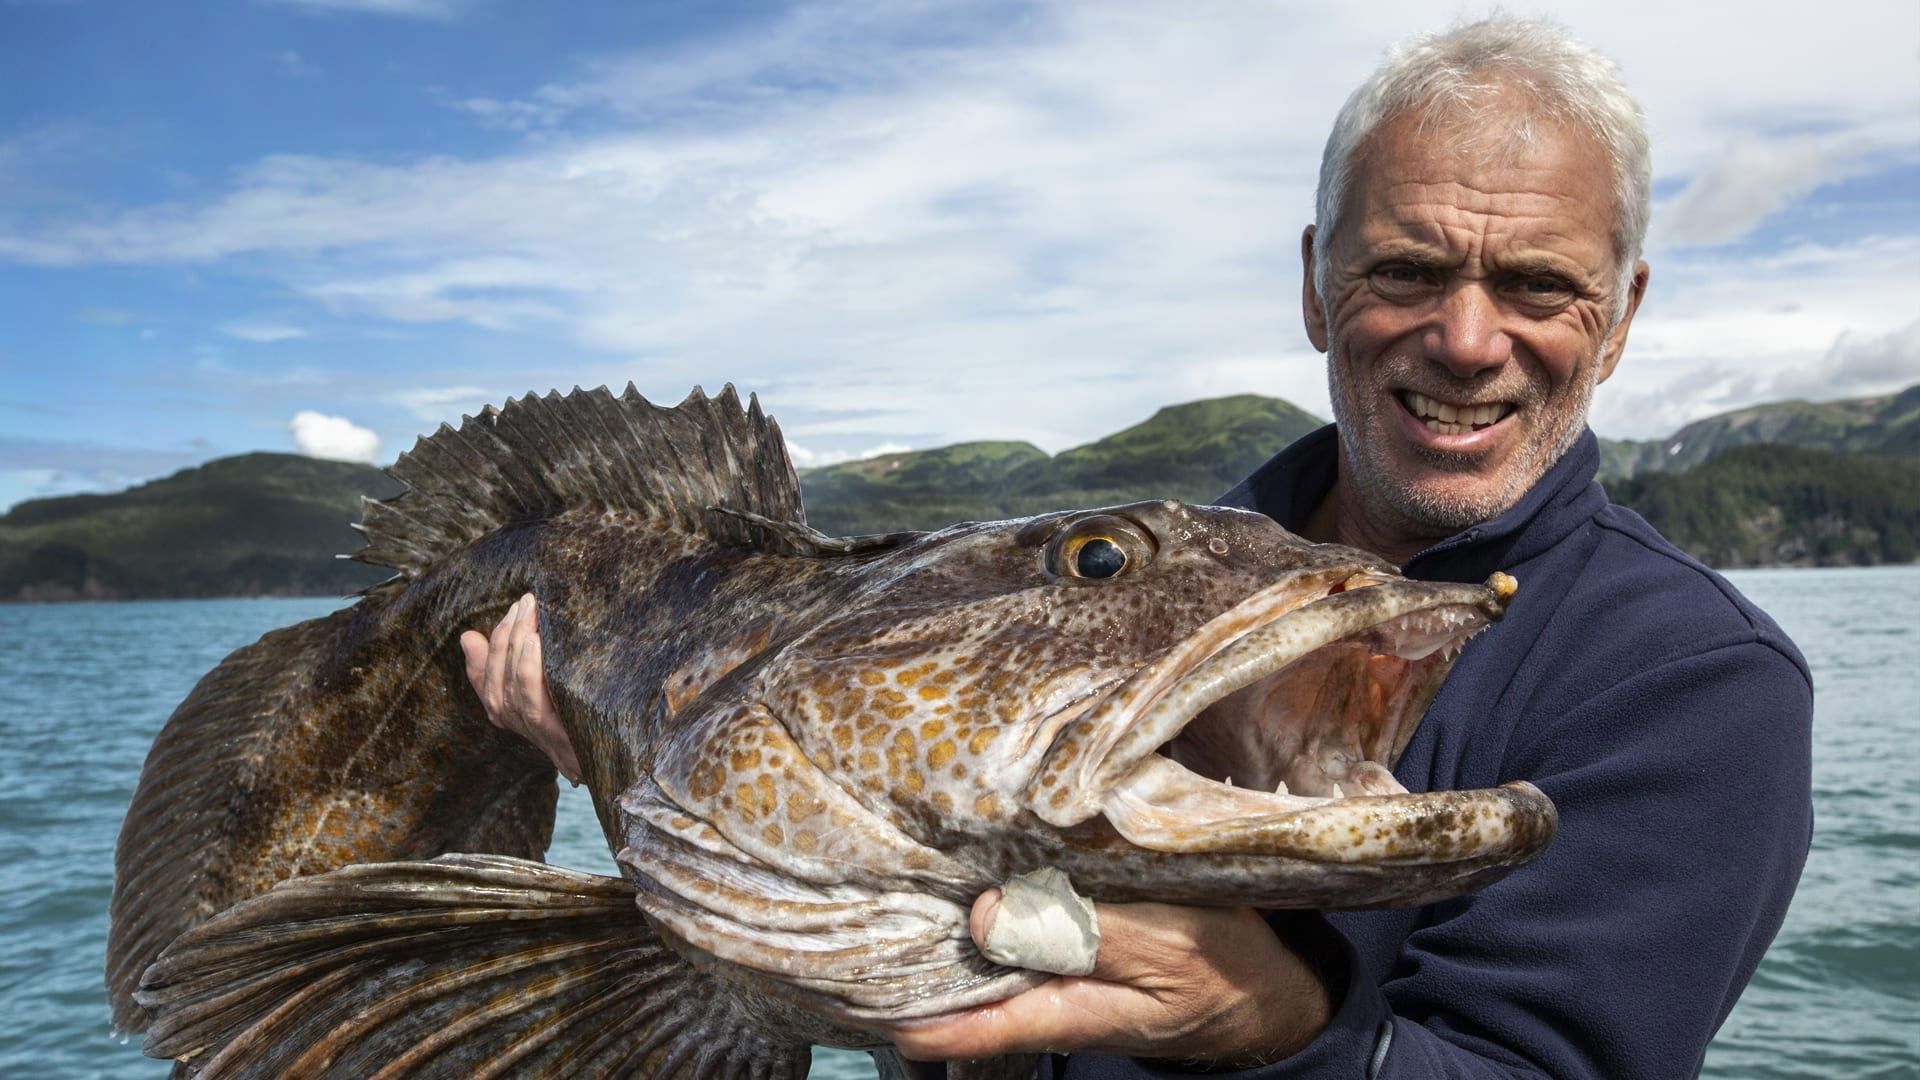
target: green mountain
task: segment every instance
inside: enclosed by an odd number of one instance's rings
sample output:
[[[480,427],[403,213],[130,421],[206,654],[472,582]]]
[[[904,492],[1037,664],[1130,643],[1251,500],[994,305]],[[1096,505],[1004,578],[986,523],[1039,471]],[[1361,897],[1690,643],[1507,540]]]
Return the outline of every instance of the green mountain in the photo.
[[[801,475],[809,521],[825,532],[843,534],[934,528],[959,520],[988,520],[1074,506],[1096,506],[1170,496],[1200,503],[1218,496],[1278,449],[1325,422],[1286,402],[1252,394],[1167,406],[1139,425],[1051,457],[1026,443],[970,443],[933,450],[892,455],[809,470]]]
[[[843,535],[894,531],[962,520],[983,520],[1009,516],[1018,495],[1010,480],[1023,467],[1051,460],[1038,448],[1026,442],[970,442],[924,451],[898,453],[802,471],[801,480],[808,521],[823,531]]]
[[[1896,394],[1829,402],[1788,401],[1763,404],[1712,416],[1687,425],[1664,441],[1602,441],[1602,479],[1621,478],[1654,471],[1675,472],[1690,469],[1738,446],[1776,444],[1839,452],[1920,458],[1920,383]]]
[[[137,599],[142,598],[343,594],[383,579],[389,572],[333,557],[360,547],[363,541],[348,525],[360,518],[360,496],[384,497],[397,493],[399,485],[376,468],[284,454],[256,453],[216,460],[116,494],[80,495],[24,501],[0,518],[0,600]]]
[[[1863,455],[1785,445],[1756,444],[1734,447],[1687,471],[1650,473],[1606,484],[1613,499],[1636,510],[1678,546],[1715,567],[1845,565],[1912,562],[1920,558],[1920,460]]]

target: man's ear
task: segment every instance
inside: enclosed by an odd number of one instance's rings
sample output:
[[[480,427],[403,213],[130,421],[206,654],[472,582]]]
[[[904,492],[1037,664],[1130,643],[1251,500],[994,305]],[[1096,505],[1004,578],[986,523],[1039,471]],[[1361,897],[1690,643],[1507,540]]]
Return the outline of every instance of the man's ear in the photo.
[[[1324,353],[1328,350],[1329,337],[1326,316],[1322,300],[1315,285],[1315,257],[1314,248],[1315,226],[1309,225],[1304,229],[1301,240],[1301,253],[1303,268],[1302,300],[1304,320],[1308,338],[1317,350]]]
[[[1635,265],[1630,283],[1626,308],[1618,322],[1609,333],[1604,344],[1597,382],[1603,382],[1611,376],[1623,353],[1628,336],[1630,324],[1644,296],[1650,276],[1648,264],[1641,259]]]

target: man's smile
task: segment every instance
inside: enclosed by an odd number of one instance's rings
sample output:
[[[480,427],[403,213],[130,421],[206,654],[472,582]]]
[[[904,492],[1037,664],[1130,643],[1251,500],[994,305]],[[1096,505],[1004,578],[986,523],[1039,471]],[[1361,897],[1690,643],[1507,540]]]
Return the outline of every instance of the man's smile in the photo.
[[[1461,436],[1492,429],[1512,415],[1516,408],[1514,402],[1444,402],[1413,390],[1396,390],[1393,397],[1415,424],[1441,436]]]

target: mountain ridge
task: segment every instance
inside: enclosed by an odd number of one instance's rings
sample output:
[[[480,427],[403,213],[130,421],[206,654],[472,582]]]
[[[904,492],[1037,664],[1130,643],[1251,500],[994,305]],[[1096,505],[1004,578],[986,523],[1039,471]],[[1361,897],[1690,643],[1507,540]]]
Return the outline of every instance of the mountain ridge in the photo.
[[[396,494],[400,486],[378,468],[259,451],[210,461],[121,492],[26,500],[0,516],[0,601],[339,594],[364,588],[386,572],[333,556],[358,548],[359,499]],[[1827,403],[1777,402],[1703,418],[1662,441],[1602,441],[1602,479],[1620,502],[1641,510],[1675,542],[1717,565],[1791,565],[1899,561],[1916,558],[1904,535],[1920,485],[1920,384],[1894,394]],[[845,534],[937,527],[958,520],[1012,517],[1052,509],[1171,497],[1200,503],[1215,497],[1283,446],[1324,422],[1284,400],[1246,394],[1166,405],[1138,424],[1052,456],[1023,441],[977,441],[802,470],[808,517],[822,531]],[[1736,451],[1745,454],[1711,472],[1714,461]]]

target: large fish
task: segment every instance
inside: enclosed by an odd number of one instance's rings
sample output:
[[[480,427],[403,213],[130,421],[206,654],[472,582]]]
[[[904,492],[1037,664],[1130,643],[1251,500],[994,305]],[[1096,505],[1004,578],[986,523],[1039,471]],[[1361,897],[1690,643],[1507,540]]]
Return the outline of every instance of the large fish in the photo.
[[[392,470],[409,490],[366,508],[362,560],[399,571],[348,609],[263,636],[205,676],[155,740],[119,839],[107,977],[116,1023],[199,1075],[804,1075],[811,1043],[883,1049],[877,1025],[1006,998],[1047,976],[986,961],[966,933],[971,899],[1014,874],[1054,866],[1090,898],[1333,909],[1424,902],[1483,886],[1542,851],[1556,826],[1551,802],[1524,781],[1493,790],[1407,794],[1388,771],[1466,638],[1500,614],[1514,586],[1412,583],[1370,554],[1304,541],[1257,514],[1167,501],[881,536],[832,539],[805,526],[798,485],[775,424],[728,392],[661,409],[628,389],[521,398],[421,440]],[[543,866],[557,796],[554,767],[527,743],[490,726],[464,677],[458,633],[494,622],[524,591],[538,594],[547,677],[623,879]]]

